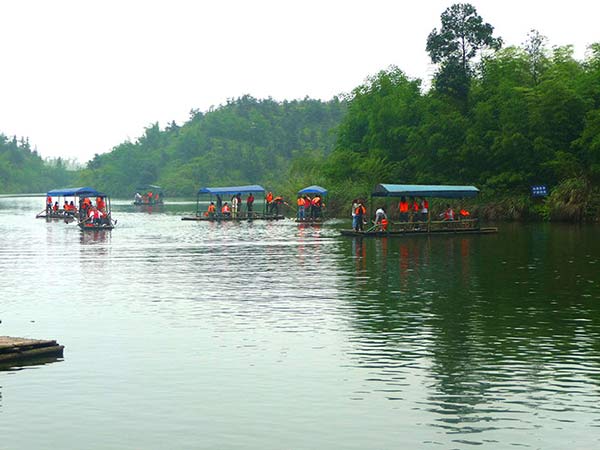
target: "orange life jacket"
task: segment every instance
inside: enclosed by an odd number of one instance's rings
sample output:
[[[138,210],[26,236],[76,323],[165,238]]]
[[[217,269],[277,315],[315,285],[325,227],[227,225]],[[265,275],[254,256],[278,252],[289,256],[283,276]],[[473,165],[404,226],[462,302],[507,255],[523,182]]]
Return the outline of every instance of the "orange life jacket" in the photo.
[[[214,213],[216,210],[216,208],[214,204],[212,204],[208,206],[208,208],[207,212],[210,213]]]
[[[363,205],[359,205],[355,210],[355,214],[358,215],[365,215],[366,213],[366,209]]]
[[[271,203],[273,199],[273,195],[270,191],[266,196],[266,199],[267,203]]]
[[[305,206],[305,203],[304,198],[300,197],[297,200],[297,205],[300,206]]]
[[[460,215],[464,217],[466,217],[470,216],[470,212],[464,209],[461,209],[460,211]]]
[[[229,213],[230,211],[229,205],[227,203],[225,206],[224,204],[221,210],[222,213]]]
[[[402,202],[402,200],[399,204],[399,209],[401,213],[407,213],[409,208],[408,202]]]

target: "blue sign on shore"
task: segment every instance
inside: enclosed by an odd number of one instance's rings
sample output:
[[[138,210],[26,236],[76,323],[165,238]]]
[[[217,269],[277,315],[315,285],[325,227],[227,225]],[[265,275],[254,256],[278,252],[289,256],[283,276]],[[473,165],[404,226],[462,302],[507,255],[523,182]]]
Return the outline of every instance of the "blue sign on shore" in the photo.
[[[531,188],[531,192],[533,197],[546,197],[548,194],[547,186],[545,185],[533,185]]]

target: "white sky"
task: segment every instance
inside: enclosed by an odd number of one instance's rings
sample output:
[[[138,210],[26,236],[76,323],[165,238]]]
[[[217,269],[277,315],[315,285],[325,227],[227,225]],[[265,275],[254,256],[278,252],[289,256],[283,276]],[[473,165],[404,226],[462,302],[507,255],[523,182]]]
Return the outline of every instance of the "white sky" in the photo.
[[[244,94],[278,100],[312,97],[326,100],[361,84],[366,78],[394,63],[412,77],[428,79],[434,71],[424,48],[429,31],[440,26],[439,15],[455,1],[437,0],[406,1],[398,0],[277,0],[116,0],[91,1],[79,0],[0,0],[0,133],[27,137],[42,156],[76,158],[83,162],[129,139],[135,140],[150,123],[159,122],[162,129],[171,119],[182,125],[193,107],[202,111]],[[550,45],[574,44],[577,58],[583,58],[587,45],[600,41],[600,2],[596,0],[471,0],[481,17],[495,27],[495,34],[503,37],[506,45],[520,45],[533,27],[549,38]]]

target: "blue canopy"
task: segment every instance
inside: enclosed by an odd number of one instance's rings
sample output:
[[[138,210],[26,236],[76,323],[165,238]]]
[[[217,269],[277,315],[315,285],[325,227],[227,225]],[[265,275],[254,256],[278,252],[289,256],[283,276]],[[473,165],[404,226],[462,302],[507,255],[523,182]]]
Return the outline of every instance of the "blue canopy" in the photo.
[[[65,188],[52,190],[47,192],[47,195],[54,196],[85,196],[106,197],[106,194],[100,192],[90,187],[77,187],[75,188]]]
[[[387,184],[378,184],[371,195],[375,197],[392,197],[409,196],[426,197],[449,198],[463,198],[474,197],[480,192],[477,188],[473,186],[432,185],[409,185]]]
[[[201,188],[198,192],[198,194],[227,195],[234,195],[238,193],[264,193],[265,189],[259,185],[249,185],[245,186],[218,187],[207,187]]]
[[[307,187],[299,191],[298,190],[298,194],[313,194],[315,193],[323,195],[327,195],[327,190],[317,185],[313,185],[308,187]]]

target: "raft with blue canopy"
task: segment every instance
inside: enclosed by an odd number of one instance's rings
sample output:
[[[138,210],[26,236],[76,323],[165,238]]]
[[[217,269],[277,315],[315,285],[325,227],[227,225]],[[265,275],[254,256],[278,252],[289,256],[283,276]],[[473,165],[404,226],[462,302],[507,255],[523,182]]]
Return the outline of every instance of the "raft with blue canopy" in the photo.
[[[36,215],[36,218],[57,219],[61,219],[68,223],[77,219],[79,227],[83,230],[89,230],[110,229],[114,228],[113,222],[111,216],[110,198],[107,194],[99,191],[94,188],[85,186],[87,187],[74,187],[54,189],[47,192],[46,197],[47,201],[51,197],[53,202],[56,199],[64,198],[65,203],[67,198],[72,197],[73,205],[75,209],[66,211],[64,207],[60,207],[61,202],[56,201],[59,205],[59,209],[55,211],[47,205],[46,210]],[[86,213],[82,207],[86,198],[94,198],[102,211],[102,219],[93,224],[93,220],[86,216]]]
[[[376,237],[443,234],[489,234],[498,232],[496,227],[481,228],[478,220],[470,217],[467,212],[464,217],[457,214],[458,220],[440,220],[432,221],[429,206],[425,213],[418,212],[411,214],[408,221],[391,222],[388,215],[388,223],[384,228],[381,223],[376,223],[366,230],[342,230],[341,234],[347,236],[372,236]],[[401,184],[377,184],[371,194],[371,202],[375,198],[413,198],[415,202],[417,198],[421,198],[424,205],[427,198],[454,199],[475,198],[479,193],[479,189],[474,186],[450,185],[423,185]]]
[[[324,214],[323,207],[326,205],[324,200],[328,193],[328,190],[318,185],[312,185],[298,190],[298,196],[309,196],[313,198],[318,195],[321,199],[321,206],[313,210],[312,204],[308,209],[304,206],[304,214],[301,213],[299,205],[296,220],[297,223],[312,225],[322,224],[326,220]]]
[[[241,185],[239,186],[213,187],[204,187],[198,190],[197,195],[197,204],[195,216],[189,217],[182,217],[182,220],[205,221],[230,221],[253,220],[276,220],[283,219],[283,216],[267,214],[265,197],[266,189],[259,185]],[[233,206],[235,196],[239,196],[241,200],[236,210]],[[226,203],[231,211],[224,214],[221,210]],[[250,195],[255,198],[250,207],[247,201]],[[211,203],[215,206],[215,212],[209,211],[209,207]]]

